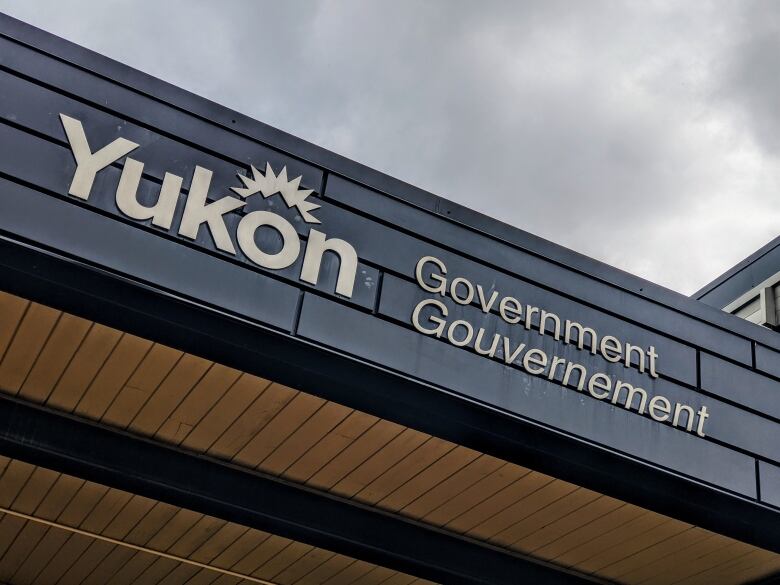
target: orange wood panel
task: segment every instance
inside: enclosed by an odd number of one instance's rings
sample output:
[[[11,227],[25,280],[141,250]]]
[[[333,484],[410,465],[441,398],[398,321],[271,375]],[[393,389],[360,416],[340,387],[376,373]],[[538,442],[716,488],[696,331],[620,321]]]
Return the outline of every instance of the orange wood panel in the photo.
[[[47,400],[89,331],[93,323],[68,314],[62,314],[54,329],[37,358],[20,390],[19,395],[33,402],[42,403]]]
[[[70,412],[74,410],[76,406],[118,342],[122,334],[118,331],[99,324],[93,324],[45,403],[52,407]]]
[[[244,373],[237,380],[180,442],[184,446],[189,449],[200,452],[205,452],[229,429],[233,427],[236,420],[243,414],[249,410],[252,404],[256,402],[271,385],[269,381]]]
[[[131,377],[150,350],[153,344],[146,340],[127,334],[123,334],[109,357],[104,363],[84,393],[74,410],[79,414],[93,419],[100,420]]]
[[[26,311],[14,333],[11,341],[0,364],[0,386],[4,391],[14,395],[18,393],[38,356],[61,315],[59,311],[50,308],[33,302]]]

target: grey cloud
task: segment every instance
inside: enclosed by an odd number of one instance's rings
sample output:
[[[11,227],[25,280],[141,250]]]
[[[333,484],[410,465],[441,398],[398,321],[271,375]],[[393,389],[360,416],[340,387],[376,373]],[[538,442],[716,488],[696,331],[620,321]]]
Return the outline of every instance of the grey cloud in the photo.
[[[399,1],[243,2],[37,2],[0,2],[4,11],[350,157],[517,226],[683,292],[690,292],[777,234],[780,216],[776,187],[780,178],[773,155],[778,145],[777,76],[767,76],[778,54],[776,25],[780,8],[769,2],[747,10],[737,3],[529,2],[424,2]],[[763,37],[750,33],[756,20],[762,20]]]
[[[751,1],[744,3],[736,21],[735,34],[731,49],[723,67],[723,74],[719,88],[721,96],[739,106],[757,139],[765,150],[775,155],[780,154],[780,77],[780,13],[776,3],[764,1]]]

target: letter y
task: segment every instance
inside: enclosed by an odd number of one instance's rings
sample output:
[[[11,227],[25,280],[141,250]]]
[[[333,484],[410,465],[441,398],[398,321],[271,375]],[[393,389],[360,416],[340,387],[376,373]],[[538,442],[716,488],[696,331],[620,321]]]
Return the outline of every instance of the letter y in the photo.
[[[77,167],[68,192],[71,195],[87,201],[96,175],[101,170],[136,149],[140,145],[123,138],[118,138],[94,153],[90,149],[83,127],[80,121],[60,113],[60,118],[76,161]]]

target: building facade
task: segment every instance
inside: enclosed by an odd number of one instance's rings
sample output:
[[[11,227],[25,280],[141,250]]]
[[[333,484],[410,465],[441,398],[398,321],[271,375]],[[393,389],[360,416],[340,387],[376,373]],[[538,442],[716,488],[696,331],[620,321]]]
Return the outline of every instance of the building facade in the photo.
[[[780,237],[690,299],[403,183],[3,15],[0,19],[0,564],[1,583],[220,583],[398,585],[428,582],[462,584],[735,584],[777,582],[780,569],[780,338],[778,331]]]

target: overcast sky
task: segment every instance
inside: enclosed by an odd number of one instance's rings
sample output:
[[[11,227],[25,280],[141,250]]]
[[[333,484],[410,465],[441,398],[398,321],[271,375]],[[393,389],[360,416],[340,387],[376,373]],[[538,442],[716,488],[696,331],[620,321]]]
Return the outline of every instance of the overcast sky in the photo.
[[[689,294],[780,233],[780,1],[563,2],[549,1],[353,1],[291,2],[229,1],[0,0],[0,10],[382,171],[541,236],[684,293]]]

